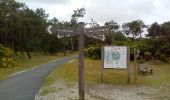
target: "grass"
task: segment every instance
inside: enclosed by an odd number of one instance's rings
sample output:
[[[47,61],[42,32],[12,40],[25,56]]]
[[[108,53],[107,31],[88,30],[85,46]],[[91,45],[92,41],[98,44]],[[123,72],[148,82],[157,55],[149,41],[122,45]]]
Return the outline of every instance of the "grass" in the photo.
[[[63,54],[64,53],[59,53],[56,55],[44,55],[40,53],[32,53],[32,59],[27,59],[29,58],[25,55],[19,55],[15,57],[17,64],[13,66],[5,68],[0,68],[0,80],[6,79],[8,76],[14,73],[24,70],[29,69],[42,64],[49,62],[49,61],[64,57]]]
[[[45,82],[44,85],[44,86],[48,86],[52,84],[57,80],[62,80],[64,79],[66,81],[77,82],[78,80],[78,60],[77,60],[73,62],[68,64],[60,65],[62,66],[58,68],[54,71],[47,77]],[[85,80],[86,84],[96,83],[100,83],[101,82],[100,79],[100,70],[101,64],[100,60],[97,60],[85,59]],[[127,76],[126,70],[121,70],[117,71],[119,70],[109,69],[105,69],[104,72],[104,83],[113,84],[126,84],[127,78],[126,74]]]
[[[62,65],[51,73],[46,79],[45,82],[44,86],[48,86],[52,84],[57,80],[63,80],[64,79],[66,81],[73,81],[73,82],[78,80],[78,76],[77,78],[78,74],[78,69],[77,64],[78,66],[78,61],[77,60],[70,63],[67,63],[63,65]]]
[[[155,62],[150,63],[150,65],[153,69],[153,73],[152,75],[148,74],[138,74],[137,76],[137,80],[135,83],[134,76],[134,62],[131,62],[131,84],[127,84],[127,74],[126,70],[104,69],[104,82],[102,83],[106,84],[124,86],[133,86],[150,87],[157,90],[157,92],[153,94],[153,96],[154,100],[169,100],[170,96],[169,97],[170,89],[170,64],[164,63],[157,63],[157,61]],[[78,60],[77,60],[70,63],[69,63],[62,65],[54,71],[48,76],[44,82],[43,88],[41,92],[40,91],[40,95],[46,95],[52,91],[49,87],[48,89],[49,86],[54,84],[58,80],[59,83],[61,79],[65,81],[64,84],[68,84],[68,86],[72,86],[76,85],[73,83],[78,82]],[[86,87],[91,86],[95,84],[101,84],[100,77],[100,71],[101,61],[99,60],[93,60],[85,58],[85,83]]]
[[[138,78],[139,82],[138,80],[138,84],[153,86],[157,87],[158,86],[169,84],[170,84],[170,64],[166,63],[156,63],[158,64],[154,63],[151,63],[151,67],[153,68],[153,75],[139,75]]]
[[[151,63],[151,67],[153,68],[153,75],[145,74],[138,74],[137,77],[137,82],[134,81],[134,71],[133,66],[134,68],[133,62],[131,62],[131,83],[133,86],[136,82],[138,85],[153,86],[160,86],[165,84],[170,83],[170,73],[169,75],[170,69],[170,64],[163,63],[159,64]],[[62,80],[76,82],[78,81],[78,62],[77,60],[73,62],[68,64],[65,64],[58,68],[49,75],[46,79],[44,86],[48,86],[52,84],[57,80]],[[98,60],[85,59],[85,80],[86,84],[88,84],[101,83],[100,78],[100,70],[101,62],[102,61]],[[104,69],[104,82],[102,82],[108,84],[121,85],[127,85],[127,74],[126,70],[105,69]]]

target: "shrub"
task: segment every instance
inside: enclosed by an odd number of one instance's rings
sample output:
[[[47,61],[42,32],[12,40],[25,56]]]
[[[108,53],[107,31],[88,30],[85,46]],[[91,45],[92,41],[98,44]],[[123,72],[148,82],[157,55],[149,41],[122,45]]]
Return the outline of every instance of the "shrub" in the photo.
[[[11,49],[4,47],[1,45],[0,46],[0,67],[8,67],[15,64],[14,57],[13,59],[14,53]]]
[[[91,46],[86,49],[85,50],[85,56],[93,59],[100,59],[101,57],[101,47],[99,46]]]
[[[140,59],[139,58],[138,63],[141,64],[145,63],[144,59]]]
[[[165,62],[167,63],[168,61],[167,57],[163,54],[161,55],[160,56],[160,61]]]
[[[165,54],[162,54],[158,49],[155,54],[155,55],[157,58],[158,59],[163,62],[166,62],[167,64],[168,60],[168,59]]]

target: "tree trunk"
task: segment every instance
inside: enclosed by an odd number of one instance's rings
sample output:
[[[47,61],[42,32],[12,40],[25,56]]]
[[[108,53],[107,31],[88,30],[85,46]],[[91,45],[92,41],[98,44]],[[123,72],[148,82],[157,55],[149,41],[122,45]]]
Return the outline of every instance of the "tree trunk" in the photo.
[[[25,28],[24,30],[24,36],[22,37],[24,37],[25,49],[26,52],[29,59],[31,59],[32,58],[28,49],[28,44],[26,43],[27,39],[27,35],[25,33]]]
[[[73,38],[72,36],[71,38],[71,52],[75,51],[74,50]]]
[[[66,54],[65,45],[63,48],[64,52],[64,57]]]
[[[24,55],[22,47],[22,35],[20,31],[20,46],[19,51],[20,51],[22,55]]]
[[[5,37],[5,44],[7,48],[8,45],[8,34],[6,32]]]
[[[24,55],[24,53],[22,48],[21,46],[19,50],[22,55]]]
[[[17,55],[18,55],[16,50],[14,51],[16,56]]]
[[[133,42],[135,37],[133,33],[132,43]]]
[[[28,49],[26,49],[26,52],[29,59],[31,59],[32,58]]]
[[[15,45],[14,41],[15,43],[14,38],[14,33],[12,33],[12,39],[11,37],[12,41],[12,48],[15,52]]]

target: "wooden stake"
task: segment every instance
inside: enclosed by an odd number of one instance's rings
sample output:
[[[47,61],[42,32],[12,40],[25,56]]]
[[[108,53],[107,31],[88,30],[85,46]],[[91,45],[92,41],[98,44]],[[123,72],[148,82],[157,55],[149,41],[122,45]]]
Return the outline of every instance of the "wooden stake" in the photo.
[[[136,54],[137,52],[135,47],[134,49],[134,81],[136,85],[137,81],[137,61]]]
[[[84,39],[83,35],[84,23],[79,23],[79,30],[80,34],[79,39],[79,98],[80,100],[84,100]]]
[[[104,45],[102,43],[101,48],[101,82],[103,82],[103,75],[104,63]]]
[[[127,83],[130,84],[131,77],[130,76],[130,49],[131,48],[127,47]]]

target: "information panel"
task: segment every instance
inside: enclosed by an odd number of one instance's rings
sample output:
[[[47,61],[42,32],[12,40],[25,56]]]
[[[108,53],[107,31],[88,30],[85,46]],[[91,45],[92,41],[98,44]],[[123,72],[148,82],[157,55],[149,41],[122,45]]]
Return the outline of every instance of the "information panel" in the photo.
[[[127,47],[125,46],[105,46],[104,49],[104,68],[111,68],[122,69],[126,69],[127,67],[127,59],[128,61],[127,54]]]

